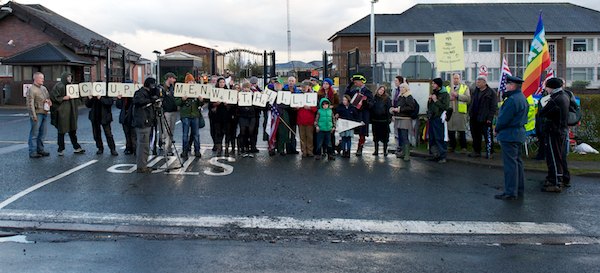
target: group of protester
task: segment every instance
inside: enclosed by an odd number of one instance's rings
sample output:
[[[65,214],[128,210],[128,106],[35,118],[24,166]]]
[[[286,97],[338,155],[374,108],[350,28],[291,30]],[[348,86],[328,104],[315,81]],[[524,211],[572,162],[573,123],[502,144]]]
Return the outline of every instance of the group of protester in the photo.
[[[113,102],[121,111],[119,117],[126,139],[124,154],[137,154],[137,171],[143,173],[152,172],[147,166],[151,138],[158,132],[158,145],[166,156],[174,156],[173,133],[178,115],[183,129],[181,158],[187,159],[191,154],[201,158],[199,129],[206,126],[201,107],[207,105],[213,155],[220,156],[241,155],[252,159],[259,150],[256,145],[260,131],[264,132],[263,139],[269,141],[269,156],[303,153],[302,157],[320,160],[325,154],[328,160],[335,160],[335,150],[344,158],[350,158],[353,134],[359,135],[355,156],[361,156],[369,132],[373,133],[374,155],[378,156],[381,142],[384,156],[388,155],[391,122],[397,142],[395,155],[407,161],[411,160],[409,135],[414,129],[414,119],[418,118],[419,105],[411,93],[409,83],[400,75],[393,80],[395,88],[389,92],[384,86],[379,86],[375,93],[367,88],[365,76],[358,74],[353,76],[342,97],[333,87],[333,81],[327,77],[321,84],[315,77],[298,84],[295,77],[289,77],[286,85],[275,77],[264,87],[277,92],[286,91],[293,93],[317,93],[318,105],[295,108],[279,103],[265,107],[243,106],[210,101],[203,98],[174,97],[174,88],[177,78],[174,73],[166,73],[163,87],[153,78],[147,78],[142,88],[136,91],[133,98],[92,96],[83,99],[88,109],[98,154],[105,152],[101,134],[103,130],[111,155],[118,155],[111,129]],[[566,116],[569,110],[569,95],[562,90],[563,82],[556,77],[547,81],[545,89],[551,99],[537,111],[530,111],[531,104],[520,89],[523,80],[511,76],[507,78],[507,89],[498,100],[497,93],[488,86],[486,77],[479,76],[472,90],[462,82],[459,74],[454,74],[450,86],[445,87],[441,78],[434,78],[431,83],[432,89],[427,104],[427,126],[430,160],[445,164],[447,152],[455,152],[460,145],[461,152],[467,153],[466,129],[468,124],[473,140],[473,150],[468,156],[491,158],[493,150],[492,140],[495,133],[501,146],[505,175],[505,191],[495,198],[513,200],[523,194],[524,177],[521,152],[525,137],[526,126],[537,113],[538,121],[543,127],[548,171],[543,191],[558,192],[571,184],[566,160],[567,126]],[[66,92],[66,85],[72,83],[72,75],[65,72],[50,93],[44,86],[44,75],[37,71],[33,76],[34,83],[27,95],[31,126],[29,141],[29,155],[32,159],[50,155],[44,148],[45,125],[49,112],[51,122],[58,130],[58,155],[63,157],[65,148],[64,134],[69,134],[75,154],[86,153],[77,140],[77,121],[80,99],[70,98]],[[263,92],[255,76],[239,85],[220,77],[215,81],[215,87],[236,89],[240,92]],[[336,139],[336,123],[338,119],[360,122],[359,127],[339,132],[340,140]],[[194,76],[188,73],[185,77],[185,83],[195,83]],[[500,101],[501,105],[493,134],[492,130]],[[300,134],[300,153],[297,149],[296,134]],[[485,143],[485,155],[482,155],[482,137]],[[271,123],[278,122],[278,126],[266,125],[269,118]],[[271,137],[266,133],[275,127]],[[260,130],[261,112],[264,121]]]

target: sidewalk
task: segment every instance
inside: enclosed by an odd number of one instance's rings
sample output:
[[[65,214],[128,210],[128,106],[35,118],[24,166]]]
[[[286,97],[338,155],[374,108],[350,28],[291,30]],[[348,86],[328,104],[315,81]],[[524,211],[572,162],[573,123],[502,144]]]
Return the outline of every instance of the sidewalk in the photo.
[[[501,154],[497,153],[493,155],[492,159],[478,158],[470,158],[465,154],[457,152],[447,154],[447,160],[450,161],[497,168],[501,168],[503,167]],[[600,163],[592,161],[580,161],[570,160],[568,163],[570,173],[577,176],[596,177],[600,177]],[[535,160],[528,158],[523,158],[524,162],[525,171],[532,171],[547,172],[547,167],[545,161]],[[418,157],[428,157],[428,151],[413,149],[410,155]]]

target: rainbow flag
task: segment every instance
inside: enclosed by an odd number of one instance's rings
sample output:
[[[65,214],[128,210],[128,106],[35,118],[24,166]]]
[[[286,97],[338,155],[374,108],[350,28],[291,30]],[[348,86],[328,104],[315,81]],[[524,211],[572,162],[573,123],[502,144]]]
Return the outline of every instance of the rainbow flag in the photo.
[[[544,70],[549,67],[551,63],[548,44],[545,38],[545,31],[542,19],[542,13],[540,12],[538,23],[530,48],[527,65],[524,75],[524,81],[522,89],[524,95],[527,97],[533,94],[537,90],[540,85],[541,77]]]

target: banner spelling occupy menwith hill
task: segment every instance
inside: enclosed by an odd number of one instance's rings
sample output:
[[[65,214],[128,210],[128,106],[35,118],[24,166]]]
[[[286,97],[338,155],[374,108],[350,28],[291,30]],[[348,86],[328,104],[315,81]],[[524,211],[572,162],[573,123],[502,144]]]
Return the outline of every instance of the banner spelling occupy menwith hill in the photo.
[[[203,84],[192,84],[176,83],[174,87],[174,97],[183,97],[196,98],[201,97],[212,102],[221,102],[229,104],[237,104],[241,106],[253,106],[266,107],[266,105],[275,103],[289,105],[296,108],[307,106],[317,106],[318,95],[315,93],[306,93],[294,94],[288,91],[282,91],[276,92],[268,89],[262,92],[240,92],[236,90],[217,88],[211,85]],[[126,83],[108,83],[108,87],[105,82],[84,82],[86,83],[73,84],[67,85],[67,94],[73,98],[93,96],[126,97],[133,97],[134,93],[142,86],[138,84]]]

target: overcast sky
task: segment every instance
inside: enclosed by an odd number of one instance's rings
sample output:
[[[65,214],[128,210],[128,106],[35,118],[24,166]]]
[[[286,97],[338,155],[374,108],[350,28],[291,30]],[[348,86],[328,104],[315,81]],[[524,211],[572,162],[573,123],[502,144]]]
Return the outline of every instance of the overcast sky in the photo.
[[[89,1],[75,0],[17,0],[21,4],[41,4],[57,13],[117,42],[149,59],[156,59],[153,50],[162,51],[167,48],[189,42],[213,48],[223,52],[235,48],[242,48],[263,51],[276,50],[278,63],[287,61],[286,0],[218,0],[160,1],[156,0],[136,1],[114,0]],[[290,0],[292,44],[292,59],[305,61],[320,60],[323,49],[331,52],[331,44],[326,40],[336,32],[362,18],[370,13],[371,0]],[[375,13],[401,13],[417,3],[455,3],[498,2],[487,0],[472,1],[466,0],[427,1],[405,0],[380,0],[375,6]],[[571,0],[570,2],[584,7],[600,10],[600,3],[596,0]],[[529,0],[525,2],[565,2],[569,0],[549,0],[543,1]],[[503,2],[524,2],[522,1],[504,0]],[[0,0],[3,5],[7,0]]]

